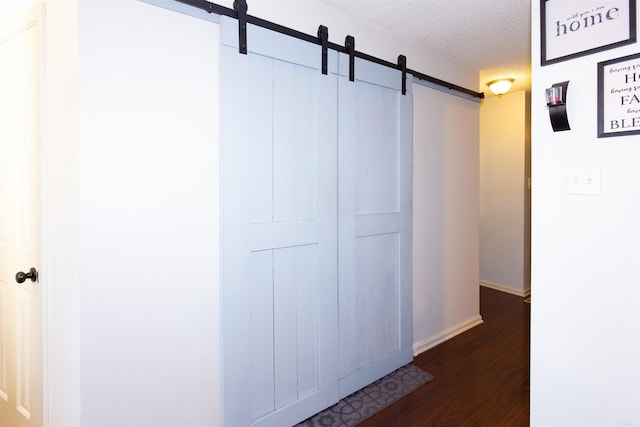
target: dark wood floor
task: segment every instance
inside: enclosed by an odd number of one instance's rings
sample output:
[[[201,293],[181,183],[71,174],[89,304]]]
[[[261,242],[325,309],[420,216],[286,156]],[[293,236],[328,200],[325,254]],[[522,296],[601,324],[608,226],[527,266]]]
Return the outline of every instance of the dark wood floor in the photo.
[[[411,426],[492,427],[517,427],[529,425],[529,347],[530,305],[523,302],[523,298],[481,287],[481,313],[484,323],[416,357],[413,364],[435,376],[435,379],[362,423],[359,427],[407,427]]]

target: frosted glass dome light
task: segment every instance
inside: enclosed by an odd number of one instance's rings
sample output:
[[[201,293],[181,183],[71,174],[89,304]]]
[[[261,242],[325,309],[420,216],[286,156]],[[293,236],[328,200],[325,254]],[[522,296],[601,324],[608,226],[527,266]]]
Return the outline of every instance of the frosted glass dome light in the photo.
[[[487,85],[493,94],[497,96],[501,96],[507,93],[511,87],[515,79],[509,78],[504,78],[502,79],[494,80],[487,83]]]

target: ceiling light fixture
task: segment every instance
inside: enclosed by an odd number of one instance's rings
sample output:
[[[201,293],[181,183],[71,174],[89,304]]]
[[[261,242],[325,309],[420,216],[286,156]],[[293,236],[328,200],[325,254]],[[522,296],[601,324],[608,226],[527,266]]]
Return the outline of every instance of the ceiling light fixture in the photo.
[[[514,82],[514,78],[503,78],[488,82],[487,85],[493,94],[500,97],[508,92]]]

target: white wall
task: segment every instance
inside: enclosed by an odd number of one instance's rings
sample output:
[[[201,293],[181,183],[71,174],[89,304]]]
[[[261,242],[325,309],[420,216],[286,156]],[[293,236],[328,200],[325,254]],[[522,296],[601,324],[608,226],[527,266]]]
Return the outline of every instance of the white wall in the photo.
[[[218,25],[139,2],[91,0],[79,2],[79,254],[82,418],[82,426],[154,427],[215,425],[219,422],[220,382],[218,292],[219,285],[218,70]]]
[[[414,90],[414,178],[413,233],[414,323],[414,353],[420,353],[482,322],[479,312],[479,231],[478,222],[479,200],[479,147],[478,140],[479,118],[479,104],[441,92],[415,85]]]
[[[78,155],[77,122],[78,51],[77,0],[47,0],[45,4],[46,48],[46,118],[43,160],[43,259],[41,283],[46,293],[47,327],[45,331],[45,360],[48,364],[44,380],[45,399],[44,416],[45,425],[72,427],[80,427],[80,360],[78,296],[79,281],[78,276]]]
[[[79,0],[79,12],[75,0],[48,0],[46,188],[45,220],[47,267],[43,267],[43,285],[49,289],[49,406],[46,411],[50,426],[218,425],[220,410],[219,373],[218,264],[217,25],[132,0]],[[414,273],[414,334],[418,352],[481,321],[478,312],[478,104],[420,86],[415,92]],[[330,40],[341,43],[347,33],[355,36],[357,49],[395,62],[398,54],[406,54],[409,67],[472,89],[478,86],[477,71],[408,41],[401,40],[314,2],[259,2],[250,2],[250,13],[314,34],[319,24],[328,25]]]
[[[528,153],[527,135],[530,131],[527,125],[529,110],[529,98],[524,91],[506,94],[502,98],[489,97],[483,101],[480,111],[480,281],[487,286],[523,296],[530,291],[528,243],[529,223],[528,199],[529,195],[527,167]]]
[[[532,28],[533,79],[532,96],[532,208],[532,324],[531,347],[531,425],[543,427],[572,425],[589,426],[640,426],[640,350],[640,254],[638,250],[640,201],[637,172],[640,155],[640,135],[597,139],[597,62],[638,52],[637,43],[544,67],[540,66],[539,2],[533,1]],[[545,104],[544,88],[566,80],[570,80],[567,96],[570,131],[552,133]],[[565,195],[565,172],[567,167],[601,167],[603,192],[596,196]]]

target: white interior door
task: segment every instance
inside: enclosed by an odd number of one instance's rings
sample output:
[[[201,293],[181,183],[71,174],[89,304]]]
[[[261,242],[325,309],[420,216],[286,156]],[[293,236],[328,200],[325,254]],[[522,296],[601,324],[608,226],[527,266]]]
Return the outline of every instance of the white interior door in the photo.
[[[41,20],[40,9],[36,8],[32,13],[1,27],[0,38],[0,425],[10,427],[37,427],[42,425],[41,291],[38,282],[28,277],[23,283],[17,283],[16,272],[21,271],[27,273],[32,267],[38,270],[40,262],[40,96]]]
[[[337,291],[337,173],[336,118],[337,100],[336,55],[331,55],[329,62],[333,69],[328,76],[320,74],[321,50],[318,46],[249,25],[248,30],[248,55],[238,54],[238,21],[221,17],[221,76],[222,276],[221,293],[223,336],[223,417],[225,426],[269,425],[279,427],[292,425],[337,401],[338,390]]]
[[[340,397],[345,396],[361,388],[412,360],[412,230],[412,109],[413,103],[410,78],[407,82],[407,95],[401,95],[401,72],[384,66],[356,58],[354,82],[348,81],[348,56],[340,54],[339,99],[339,310],[340,340]]]

